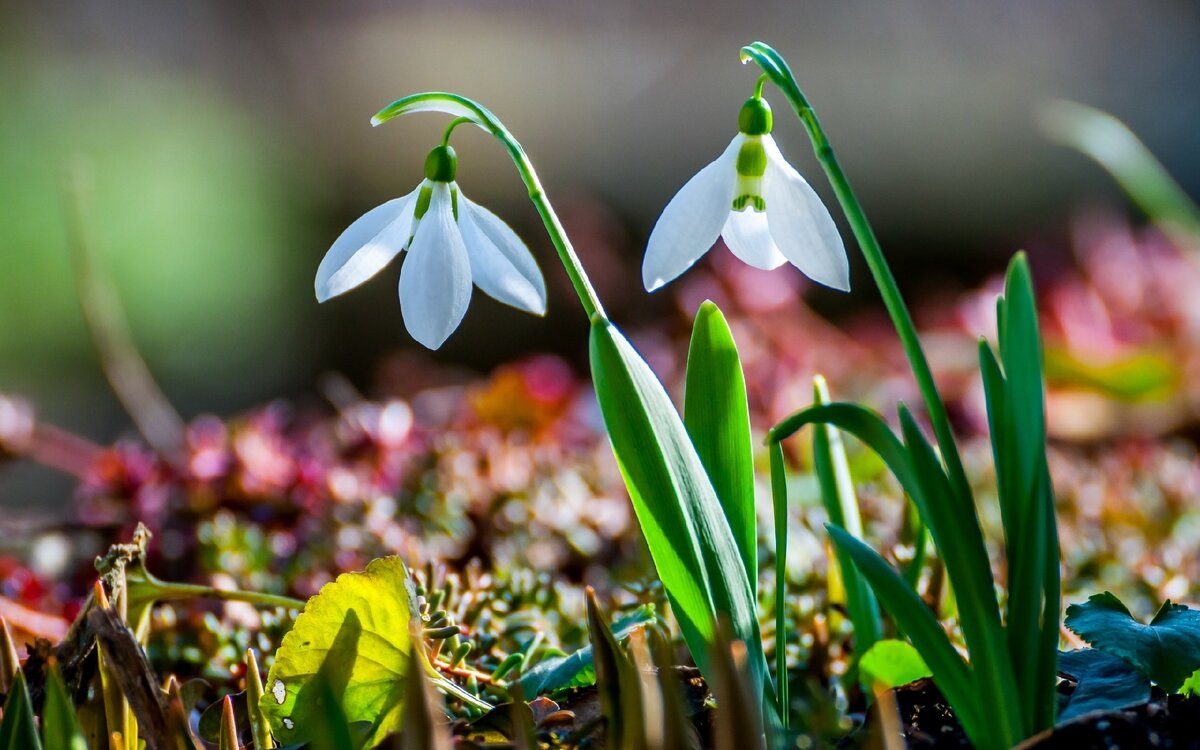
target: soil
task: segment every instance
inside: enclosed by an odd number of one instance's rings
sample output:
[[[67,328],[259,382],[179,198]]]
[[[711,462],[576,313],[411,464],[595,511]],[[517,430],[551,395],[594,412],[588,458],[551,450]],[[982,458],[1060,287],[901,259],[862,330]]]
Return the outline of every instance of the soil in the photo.
[[[1121,710],[1092,713],[1078,718],[1032,738],[1018,746],[1020,750],[1140,750],[1150,748],[1170,748],[1174,750],[1200,750],[1200,697],[1173,695],[1160,697],[1147,703]],[[840,744],[840,748],[886,748],[881,736],[886,727],[889,733],[900,723],[907,748],[911,750],[955,750],[972,747],[939,690],[930,679],[924,679],[889,692],[872,707],[863,726]]]

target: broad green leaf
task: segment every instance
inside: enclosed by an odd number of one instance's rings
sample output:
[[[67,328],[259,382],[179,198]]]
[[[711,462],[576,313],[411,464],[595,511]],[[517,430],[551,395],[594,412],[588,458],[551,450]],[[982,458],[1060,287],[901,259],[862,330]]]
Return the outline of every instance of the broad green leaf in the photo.
[[[371,747],[389,733],[400,730],[404,687],[409,651],[414,647],[411,632],[414,617],[407,571],[399,557],[384,557],[371,562],[365,571],[343,574],[310,599],[275,653],[275,661],[269,672],[260,707],[270,722],[273,736],[285,745],[317,737],[311,720],[330,708],[319,705],[323,692],[333,694],[348,723],[367,722],[372,726]]]
[[[747,572],[747,579],[753,588],[757,581],[757,518],[754,488],[753,453],[746,387],[737,347],[724,316],[714,303],[706,300],[696,313],[687,362],[684,414],[684,423],[723,509]]]
[[[1075,680],[1077,684],[1059,718],[1059,722],[1065,722],[1082,715],[1096,711],[1112,711],[1144,703],[1150,700],[1150,682],[1146,675],[1121,658],[1094,648],[1058,653],[1058,672]]]
[[[756,614],[756,604],[736,543],[705,470],[678,415],[658,379],[614,325],[598,315],[592,321],[590,344],[592,372],[600,407],[640,525],[688,647],[703,673],[709,674],[707,649],[714,637],[714,621],[719,615],[730,619],[735,636],[747,645],[751,670],[756,682],[765,686],[766,672]]]
[[[945,632],[925,603],[873,549],[836,526],[827,525],[827,529],[836,546],[846,552],[869,583],[882,604],[905,632],[929,667],[939,688],[947,699],[970,738],[977,741],[982,736],[982,728],[991,723],[984,721],[983,709],[969,667],[954,648]]]
[[[862,655],[859,661],[860,677],[862,684],[872,689],[880,688],[890,689],[902,686],[933,674],[914,646],[905,640],[885,639],[876,642]]]
[[[593,653],[590,644],[566,656],[541,659],[538,664],[522,674],[519,683],[524,694],[531,697],[564,689],[594,684]],[[636,630],[655,621],[656,617],[653,605],[643,605],[613,624],[612,631],[617,639],[623,640]]]
[[[822,500],[831,522],[861,540],[863,534],[857,496],[845,451],[839,431],[833,425],[822,425],[815,428],[813,443],[814,465],[821,489]],[[846,595],[846,605],[850,619],[854,627],[855,651],[860,655],[865,653],[883,636],[878,603],[865,582],[851,562],[849,556],[839,549],[836,557]],[[814,378],[814,397],[817,404],[830,404],[828,388],[823,376]]]
[[[45,750],[87,750],[86,738],[81,727],[73,704],[64,685],[57,666],[52,665],[47,672],[42,724],[43,741]]]
[[[0,721],[0,750],[41,750],[42,746],[38,734],[30,697],[23,672],[18,671],[4,705],[3,717]]]
[[[1197,669],[1184,683],[1180,690],[1181,694],[1192,696],[1200,694],[1200,669]]]
[[[1200,667],[1200,611],[1166,601],[1148,626],[1138,623],[1118,598],[1109,592],[1089,596],[1088,602],[1068,606],[1065,625],[1094,647],[1124,659],[1139,669],[1169,694],[1177,692],[1188,678]]]

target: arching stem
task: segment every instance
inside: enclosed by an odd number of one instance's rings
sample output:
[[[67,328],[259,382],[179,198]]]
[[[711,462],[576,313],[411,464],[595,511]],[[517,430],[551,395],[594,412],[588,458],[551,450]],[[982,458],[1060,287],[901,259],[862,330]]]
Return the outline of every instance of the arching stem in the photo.
[[[970,496],[970,487],[959,455],[947,412],[916,331],[914,323],[865,213],[840,165],[815,112],[797,83],[787,63],[774,49],[762,42],[755,42],[741,50],[742,62],[753,61],[786,97],[809,135],[816,156],[827,175],[863,254],[898,334],[924,401],[941,453],[956,491],[961,496]],[[757,90],[761,92],[763,81],[760,76]]]
[[[605,317],[605,311],[556,214],[546,195],[537,173],[519,141],[496,116],[477,102],[457,94],[445,92],[426,92],[405,97],[386,107],[372,118],[372,124],[377,125],[404,114],[423,111],[437,111],[457,116],[447,128],[444,144],[455,127],[462,122],[471,122],[492,135],[503,144],[514,164],[531,200],[539,214],[588,318]]]

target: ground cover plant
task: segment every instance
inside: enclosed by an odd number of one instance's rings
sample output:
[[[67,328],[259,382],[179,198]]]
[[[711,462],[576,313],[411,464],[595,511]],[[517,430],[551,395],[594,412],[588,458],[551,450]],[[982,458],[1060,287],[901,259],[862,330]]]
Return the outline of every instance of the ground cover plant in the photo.
[[[547,281],[528,246],[500,217],[463,195],[453,141],[476,127],[508,153],[588,320],[590,380],[552,357],[533,358],[453,388],[436,376],[425,389],[372,402],[336,379],[325,384],[333,415],[305,416],[276,403],[239,418],[178,420],[153,385],[90,274],[80,291],[110,377],[144,437],[103,449],[44,422],[17,396],[0,400],[0,447],[7,457],[45,462],[79,477],[79,513],[101,548],[94,567],[48,582],[17,560],[6,560],[0,628],[0,748],[534,747],[693,748],[852,746],[1075,747],[1109,740],[1194,746],[1200,664],[1200,613],[1176,600],[1194,597],[1193,499],[1200,483],[1196,445],[1178,426],[1193,426],[1191,380],[1171,360],[1195,352],[1194,327],[1185,324],[1199,214],[1130,133],[1106,115],[1064,102],[1046,112],[1046,128],[1109,168],[1162,232],[1099,251],[1150,257],[1120,285],[1143,284],[1139,303],[1105,285],[1104,264],[1084,255],[1084,277],[1063,279],[1040,297],[1027,256],[1017,253],[1000,284],[964,299],[954,334],[976,339],[977,368],[939,366],[931,357],[827,134],[782,55],[758,41],[740,51],[756,78],[728,148],[681,187],[650,234],[641,273],[646,290],[677,294],[684,318],[668,388],[602,304],[521,142],[488,107],[455,92],[404,96],[374,116],[376,126],[423,112],[450,117],[415,189],[364,214],[336,239],[315,274],[320,302],[367,283],[403,253],[398,294],[404,326],[423,347],[438,349],[467,316],[473,288],[535,316],[547,314]],[[775,144],[773,129],[799,125],[807,135],[883,301],[894,335],[876,349],[853,345],[858,333],[819,325],[797,296],[766,312],[739,279],[790,263],[815,282],[842,291],[849,285],[848,251],[830,211]],[[1136,414],[1151,397],[1180,405],[1160,437],[1126,440],[1097,451],[1055,440],[1055,422],[1083,392],[1089,408]],[[1089,367],[1068,306],[1053,301],[1080,291],[1139,323],[1111,368]],[[1114,555],[1104,540],[1122,532],[1121,503],[1136,493],[1159,504],[1162,526]],[[995,313],[993,336],[970,325],[980,299]],[[732,253],[689,272],[720,238]],[[777,117],[766,98],[777,94],[796,118]],[[1123,601],[1158,612],[1144,624]],[[786,321],[803,321],[804,336],[790,336]]]

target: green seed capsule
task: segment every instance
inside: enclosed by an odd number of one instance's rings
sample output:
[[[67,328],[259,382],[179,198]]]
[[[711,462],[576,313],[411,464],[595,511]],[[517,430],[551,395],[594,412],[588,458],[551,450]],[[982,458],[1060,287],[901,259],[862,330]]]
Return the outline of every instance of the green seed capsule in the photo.
[[[756,136],[771,133],[773,125],[773,117],[770,105],[763,98],[755,96],[747,100],[743,105],[740,111],[738,120],[740,132],[746,135]]]
[[[427,156],[424,169],[426,178],[431,181],[448,183],[454,181],[456,175],[457,161],[456,151],[451,147],[446,145],[435,147]]]

